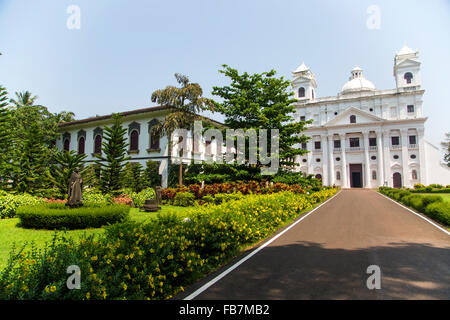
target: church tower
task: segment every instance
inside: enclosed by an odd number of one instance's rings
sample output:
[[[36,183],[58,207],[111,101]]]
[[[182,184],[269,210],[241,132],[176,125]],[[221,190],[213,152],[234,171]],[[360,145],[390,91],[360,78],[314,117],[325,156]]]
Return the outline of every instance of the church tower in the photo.
[[[418,52],[411,49],[404,45],[398,53],[396,53],[394,60],[394,75],[397,89],[407,90],[411,90],[420,89],[421,82],[420,77],[420,64],[421,64],[418,60]]]
[[[313,101],[316,96],[316,83],[314,74],[310,70],[303,62],[297,69],[292,72],[293,76],[293,84],[295,93],[294,97],[302,101]]]

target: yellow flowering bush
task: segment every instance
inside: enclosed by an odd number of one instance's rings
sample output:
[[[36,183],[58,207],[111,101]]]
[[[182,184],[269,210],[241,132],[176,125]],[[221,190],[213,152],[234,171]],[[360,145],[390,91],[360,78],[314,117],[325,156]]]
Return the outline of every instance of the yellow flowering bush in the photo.
[[[265,238],[289,221],[295,218],[315,204],[326,199],[335,194],[336,189],[327,189],[309,195],[286,192],[263,195],[249,195],[239,200],[232,200],[219,205],[208,205],[192,208],[188,213],[189,220],[183,220],[174,214],[159,215],[157,219],[145,223],[127,222],[107,227],[104,235],[84,237],[77,242],[63,237],[54,239],[52,243],[42,251],[35,250],[12,252],[8,266],[0,275],[0,299],[169,299],[208,273],[216,269],[238,253],[244,246],[254,243]],[[78,265],[81,271],[81,289],[69,290],[66,285],[68,276],[67,267],[71,265]]]

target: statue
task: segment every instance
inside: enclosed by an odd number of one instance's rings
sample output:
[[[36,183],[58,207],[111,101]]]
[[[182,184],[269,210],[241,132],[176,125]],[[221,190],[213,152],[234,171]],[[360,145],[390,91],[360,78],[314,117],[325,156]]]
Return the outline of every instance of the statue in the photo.
[[[161,191],[161,187],[157,186],[155,188],[155,195],[157,203],[157,205],[161,205],[162,203]]]
[[[72,208],[76,207],[80,207],[83,206],[82,197],[82,185],[83,181],[81,176],[79,173],[79,167],[75,168],[71,175],[69,184],[68,189],[68,200],[66,204],[68,206]]]

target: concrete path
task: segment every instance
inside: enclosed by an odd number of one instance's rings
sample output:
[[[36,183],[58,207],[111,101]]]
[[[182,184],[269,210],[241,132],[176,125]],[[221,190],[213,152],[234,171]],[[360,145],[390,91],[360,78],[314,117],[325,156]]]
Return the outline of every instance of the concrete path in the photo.
[[[336,197],[329,201],[212,286],[198,295],[195,299],[386,299],[450,299],[450,236],[412,213],[374,191],[359,189],[341,191]],[[366,269],[371,265],[378,265],[381,270],[381,290],[368,290],[366,283],[369,276]],[[232,263],[187,290],[179,299],[187,296],[225,270],[235,262]]]

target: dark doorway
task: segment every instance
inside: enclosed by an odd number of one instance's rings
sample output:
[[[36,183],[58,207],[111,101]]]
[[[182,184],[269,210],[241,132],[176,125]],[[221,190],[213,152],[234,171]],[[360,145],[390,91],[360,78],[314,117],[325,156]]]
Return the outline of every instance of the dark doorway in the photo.
[[[350,164],[350,179],[351,187],[354,188],[362,188],[362,164]]]
[[[393,187],[396,188],[400,188],[402,187],[401,174],[397,172],[393,174]]]

